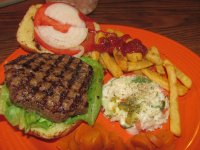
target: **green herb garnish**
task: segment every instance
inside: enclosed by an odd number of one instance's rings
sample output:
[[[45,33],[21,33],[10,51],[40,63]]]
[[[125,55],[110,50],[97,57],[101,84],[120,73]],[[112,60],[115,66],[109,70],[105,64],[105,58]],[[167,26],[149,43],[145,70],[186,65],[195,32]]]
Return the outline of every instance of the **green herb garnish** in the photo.
[[[137,83],[148,83],[152,82],[152,81],[145,77],[141,76],[139,76],[135,77],[132,81],[132,82]]]

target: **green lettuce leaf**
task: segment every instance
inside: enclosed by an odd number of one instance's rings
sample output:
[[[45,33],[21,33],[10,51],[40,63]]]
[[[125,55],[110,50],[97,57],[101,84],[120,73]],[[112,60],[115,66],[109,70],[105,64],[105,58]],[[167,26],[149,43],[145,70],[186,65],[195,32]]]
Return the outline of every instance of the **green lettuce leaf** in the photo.
[[[4,85],[3,85],[1,90],[0,99],[0,114],[4,115],[5,117],[9,122],[11,124],[14,126],[19,126],[20,129],[24,129],[26,133],[27,132],[28,132],[31,127],[38,128],[48,129],[50,127],[56,124],[38,115],[37,113],[33,112],[28,112],[23,109],[12,104],[10,101],[8,88]],[[102,90],[103,70],[103,69],[99,63],[91,59],[92,58],[83,57],[82,60],[83,61],[92,66],[93,70],[93,77],[87,95],[88,93],[88,101],[89,105],[88,110],[86,114],[80,115],[67,119],[64,123],[69,124],[71,124],[77,121],[82,120],[86,122],[91,125],[94,124],[95,121],[97,117],[101,106]]]
[[[46,129],[55,123],[52,122],[47,120],[41,117],[37,114],[34,112],[28,112],[23,109],[12,104],[10,101],[8,87],[7,89],[6,85],[3,85],[1,92],[0,99],[0,114],[4,115],[7,120],[8,120],[11,125],[15,126],[19,126],[20,129],[25,129],[25,131],[27,131],[32,127],[40,127]]]
[[[101,65],[96,61],[88,57],[81,57],[81,60],[93,67],[93,76],[92,81],[87,94],[88,94],[88,101],[89,105],[88,112],[85,114],[80,115],[73,117],[70,118],[65,121],[65,123],[70,124],[75,122],[79,120],[82,120],[86,122],[91,125],[93,125],[97,117],[100,110],[101,105],[102,93],[102,84],[104,75],[103,73],[103,69]]]
[[[1,85],[1,89],[0,92],[1,90],[0,95],[0,115],[3,115],[5,112],[6,104],[7,100],[9,97],[8,93],[8,89],[3,85],[2,87]]]

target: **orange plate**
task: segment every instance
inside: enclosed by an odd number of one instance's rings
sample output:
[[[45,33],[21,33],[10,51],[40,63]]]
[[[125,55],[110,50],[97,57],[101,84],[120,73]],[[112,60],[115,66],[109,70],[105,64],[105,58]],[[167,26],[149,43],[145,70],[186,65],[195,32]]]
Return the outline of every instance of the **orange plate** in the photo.
[[[124,32],[130,34],[133,38],[137,38],[141,40],[147,47],[154,46],[158,48],[162,55],[170,60],[179,68],[190,77],[192,78],[193,84],[192,89],[183,97],[179,97],[179,101],[181,116],[182,130],[182,136],[177,140],[176,145],[176,149],[181,150],[187,149],[192,150],[197,150],[200,143],[200,108],[200,99],[199,101],[200,93],[200,61],[199,57],[190,50],[176,42],[169,39],[160,35],[147,31],[135,28],[123,26],[113,25],[103,25],[101,26],[104,30],[110,28]],[[30,150],[43,149],[47,149],[52,150],[56,149],[56,141],[43,141],[33,137],[29,137],[21,132],[12,127],[7,123],[3,117],[0,117],[0,150],[14,150],[12,149],[20,150],[24,150],[28,149]],[[100,113],[97,122],[101,123],[104,127],[110,130],[117,132],[126,140],[129,136],[117,123],[112,123],[107,119]],[[4,79],[4,75],[3,64],[21,55],[26,54],[23,50],[19,49],[9,56],[6,60],[0,67],[0,84]]]

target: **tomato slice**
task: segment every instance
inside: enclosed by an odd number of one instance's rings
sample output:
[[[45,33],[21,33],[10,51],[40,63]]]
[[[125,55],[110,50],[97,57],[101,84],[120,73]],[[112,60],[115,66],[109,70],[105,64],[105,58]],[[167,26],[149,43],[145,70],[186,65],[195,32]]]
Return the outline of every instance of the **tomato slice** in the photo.
[[[46,25],[53,26],[55,30],[57,30],[61,32],[67,32],[70,26],[71,25],[66,24],[62,24],[59,22],[55,20],[50,18],[44,14],[46,9],[52,4],[54,3],[47,3],[45,4],[44,4],[40,7],[35,15],[34,20],[34,26]],[[46,43],[38,36],[36,32],[34,33],[35,39],[36,41],[45,48],[52,52],[57,54],[61,54],[74,55],[80,52],[80,50],[78,50],[58,49],[50,46]]]
[[[86,26],[88,29],[89,30],[88,35],[86,39],[81,45],[85,48],[85,52],[89,52],[94,50],[95,48],[95,37],[96,33],[95,31],[94,20],[88,17],[81,13],[79,13],[80,18],[85,21],[86,25]]]
[[[89,30],[90,31],[95,31],[95,29],[94,22],[96,22],[92,19],[86,16],[80,12],[79,13],[79,17],[85,22],[86,26]]]
[[[67,24],[63,24],[45,15],[45,11],[47,8],[48,7],[52,4],[54,3],[47,3],[45,4],[44,4],[40,7],[35,15],[34,20],[34,26],[45,25],[53,26],[55,30],[57,30],[64,33],[65,31],[66,33],[71,25]]]
[[[85,51],[85,52],[89,52],[94,50],[95,48],[95,35],[96,33],[92,31],[90,31],[89,30],[88,35],[87,37],[81,45],[84,47]]]
[[[66,33],[71,26],[72,25],[64,24],[63,24],[45,15],[45,11],[51,4],[55,4],[53,3],[48,3],[44,4],[40,7],[35,15],[34,20],[34,26],[38,26],[42,25],[53,26],[54,29],[64,33],[65,31]],[[95,32],[94,22],[93,20],[81,13],[79,13],[80,18],[86,23],[86,26],[89,30],[89,32],[86,40],[81,44],[84,48],[86,51],[86,52],[94,50],[95,46],[94,42],[95,34],[94,30]],[[59,54],[63,54],[74,55],[80,52],[80,50],[78,50],[58,49],[50,46],[42,40],[36,32],[34,33],[35,39],[36,41],[45,48],[54,53]]]

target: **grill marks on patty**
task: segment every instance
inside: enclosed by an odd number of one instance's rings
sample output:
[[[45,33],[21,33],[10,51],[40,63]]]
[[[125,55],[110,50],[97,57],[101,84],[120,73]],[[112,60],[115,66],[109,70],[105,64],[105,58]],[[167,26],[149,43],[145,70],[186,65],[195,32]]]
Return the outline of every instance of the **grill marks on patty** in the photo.
[[[11,101],[16,105],[24,108],[29,111],[36,111],[42,116],[52,121],[56,122],[60,122],[65,120],[69,117],[84,113],[86,113],[88,104],[87,99],[87,90],[92,77],[93,72],[91,66],[88,65],[80,60],[80,59],[65,55],[60,55],[48,54],[45,53],[41,54],[29,54],[25,56],[21,56],[5,65],[6,79],[6,83],[8,87],[10,95]]]

